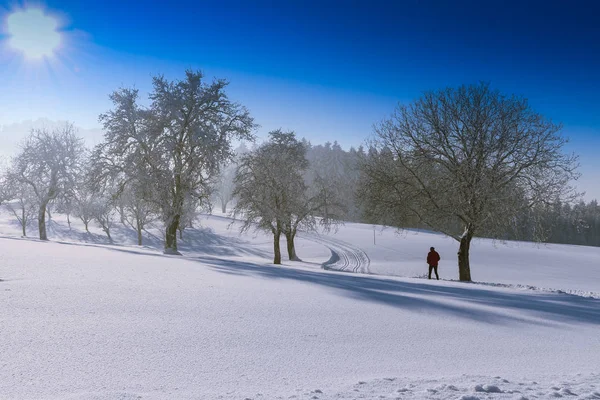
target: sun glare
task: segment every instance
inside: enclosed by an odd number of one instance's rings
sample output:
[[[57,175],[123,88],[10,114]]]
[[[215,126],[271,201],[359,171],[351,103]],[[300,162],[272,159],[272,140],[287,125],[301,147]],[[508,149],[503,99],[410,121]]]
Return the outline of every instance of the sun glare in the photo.
[[[40,9],[33,8],[16,11],[9,15],[7,19],[7,32],[9,36],[9,43],[11,47],[22,52],[28,58],[37,59],[51,56],[61,43],[61,34],[58,30],[59,26],[57,19],[47,15]]]

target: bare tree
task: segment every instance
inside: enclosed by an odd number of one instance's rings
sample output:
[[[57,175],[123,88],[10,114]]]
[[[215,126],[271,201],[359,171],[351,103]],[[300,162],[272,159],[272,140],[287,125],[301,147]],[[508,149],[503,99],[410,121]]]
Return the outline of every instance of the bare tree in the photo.
[[[73,214],[83,222],[85,230],[89,233],[89,224],[93,221],[94,217],[95,199],[96,194],[91,192],[79,191],[75,194],[74,201],[74,205]]]
[[[27,237],[27,225],[30,220],[34,219],[37,213],[37,199],[31,188],[26,185],[19,184],[16,179],[12,179],[9,172],[6,180],[6,184],[3,188],[4,195],[7,200],[6,205],[7,209],[12,213],[19,223],[21,227],[23,237]]]
[[[274,264],[281,264],[280,238],[282,234],[286,237],[289,260],[298,260],[295,248],[294,241],[299,228],[308,230],[315,229],[318,223],[327,228],[337,219],[334,199],[324,187],[312,192],[308,189],[303,176],[308,164],[305,145],[296,139],[295,133],[277,130],[269,133],[270,140],[254,151],[242,157],[235,179],[236,187],[234,193],[237,199],[234,213],[245,220],[242,230],[248,230],[252,227],[272,233],[274,241]]]
[[[73,194],[72,190],[67,190],[69,191],[64,192],[57,198],[56,203],[56,211],[65,215],[67,219],[67,223],[70,230],[71,228],[71,216],[73,215],[74,207],[74,201]]]
[[[211,205],[208,197],[204,197],[199,199],[192,196],[188,196],[184,202],[183,211],[181,217],[180,223],[178,228],[179,232],[179,238],[183,240],[183,233],[186,228],[193,228],[194,223],[197,219],[201,211],[210,211]]]
[[[226,214],[228,204],[234,199],[233,194],[235,187],[235,178],[237,169],[240,161],[243,156],[250,151],[243,141],[235,150],[235,155],[229,162],[222,165],[219,173],[215,180],[215,183],[213,189],[214,196],[220,205],[222,213]]]
[[[219,165],[232,157],[231,139],[250,139],[255,125],[247,110],[228,99],[225,90],[228,83],[223,80],[216,80],[209,84],[204,83],[202,73],[187,71],[184,80],[171,82],[160,76],[153,79],[153,90],[150,95],[151,105],[147,109],[138,105],[138,90],[122,89],[110,95],[115,108],[99,117],[106,131],[105,141],[94,150],[95,175],[99,181],[109,178],[122,186],[133,180],[147,185],[152,191],[150,199],[159,210],[165,226],[165,253],[179,254],[177,248],[177,232],[180,222],[186,197],[207,198],[210,193],[210,181],[218,173]]]
[[[46,214],[49,202],[57,198],[67,187],[71,186],[80,169],[80,162],[85,150],[82,139],[76,136],[73,125],[67,124],[63,128],[50,132],[44,129],[34,130],[22,146],[20,153],[12,160],[13,164],[12,168],[14,178],[20,183],[27,185],[31,188],[37,199],[39,236],[41,240],[47,240],[46,225]]]
[[[114,202],[111,195],[105,195],[103,196],[95,196],[92,205],[92,214],[94,219],[100,226],[107,236],[107,237],[112,244],[113,241],[110,230],[113,226],[115,221],[115,213]]]
[[[158,211],[147,199],[151,196],[148,192],[148,188],[137,185],[127,185],[119,195],[118,200],[119,208],[119,213],[124,223],[136,230],[137,236],[137,241],[140,247],[143,243],[143,232],[148,224],[155,221]]]
[[[563,153],[566,140],[560,133],[561,126],[553,123],[531,109],[526,100],[515,96],[507,97],[491,89],[487,83],[429,92],[408,106],[399,105],[392,117],[376,126],[371,149],[363,164],[364,183],[361,195],[380,217],[392,213],[398,225],[412,218],[457,240],[460,244],[458,254],[459,278],[463,281],[471,281],[469,253],[472,238],[479,232],[500,236],[514,217],[525,209],[575,195],[569,183],[578,176],[576,156]]]
[[[231,201],[233,197],[235,173],[237,168],[237,163],[232,162],[221,166],[219,175],[216,179],[216,183],[214,186],[214,194],[220,204],[222,213],[227,213],[227,204]]]

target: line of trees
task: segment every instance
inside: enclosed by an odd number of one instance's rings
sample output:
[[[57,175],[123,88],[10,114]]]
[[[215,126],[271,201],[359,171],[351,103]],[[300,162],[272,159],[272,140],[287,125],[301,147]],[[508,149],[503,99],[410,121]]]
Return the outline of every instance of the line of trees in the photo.
[[[136,228],[138,235],[138,244],[142,245],[142,232],[147,224],[156,217],[157,212],[147,200],[144,194],[149,189],[130,186],[120,192],[114,187],[107,187],[102,191],[96,191],[92,184],[90,153],[83,144],[83,140],[77,136],[73,125],[67,124],[60,128],[48,129],[35,129],[23,143],[18,154],[12,158],[10,163],[2,175],[0,187],[0,196],[6,207],[19,222],[23,236],[27,236],[27,227],[30,222],[37,221],[39,240],[48,240],[46,220],[51,219],[51,210],[65,214],[70,229],[72,217],[80,219],[88,233],[90,224],[93,220],[99,225],[112,242],[111,229],[120,218],[121,222]]]
[[[76,134],[72,125],[67,124],[63,128],[50,131],[42,129],[33,131],[21,147],[19,154],[13,158],[3,178],[2,194],[5,199],[16,199],[15,203],[11,204],[9,208],[16,217],[21,225],[23,234],[25,237],[27,223],[37,215],[39,238],[47,241],[46,220],[50,203],[67,197],[77,178],[81,174],[84,157],[86,152],[83,142]]]
[[[280,238],[285,236],[289,260],[299,260],[295,244],[298,232],[329,228],[342,221],[378,223],[401,228],[426,227],[446,234],[458,242],[459,279],[471,281],[469,250],[474,235],[505,239],[540,240],[600,246],[600,209],[597,203],[574,202],[578,197],[570,184],[577,176],[577,157],[564,152],[565,141],[560,126],[538,114],[520,97],[503,95],[485,83],[429,92],[409,105],[399,105],[392,116],[375,126],[375,134],[365,147],[345,151],[335,142],[317,146],[297,137],[293,131],[271,131],[267,141],[250,149],[243,145],[234,150],[234,142],[252,141],[256,124],[246,108],[228,99],[225,80],[206,81],[200,71],[186,71],[184,79],[172,81],[155,76],[146,107],[135,89],[123,88],[111,93],[112,108],[98,117],[105,131],[104,141],[89,152],[70,124],[60,129],[33,131],[2,176],[2,197],[26,234],[27,223],[37,218],[40,239],[47,240],[46,219],[52,209],[80,219],[86,228],[94,220],[112,241],[111,230],[118,221],[136,230],[139,245],[147,225],[158,220],[164,227],[164,252],[179,255],[177,237],[192,223],[197,212],[216,200],[223,213],[229,211],[243,222],[242,230],[258,229],[273,234],[274,263],[281,264]]]
[[[582,201],[571,203],[558,200],[550,204],[543,204],[524,213],[514,219],[514,229],[506,234],[504,238],[529,241],[542,241],[550,243],[556,243],[591,246],[600,246],[600,206],[597,200],[586,202]]]
[[[177,233],[190,225],[196,210],[207,204],[211,194],[213,181],[218,174],[221,166],[233,157],[232,140],[253,140],[252,132],[256,126],[247,109],[229,99],[226,92],[227,82],[223,80],[206,81],[200,71],[186,71],[184,79],[171,81],[161,76],[153,78],[153,90],[149,96],[150,105],[146,108],[140,104],[139,93],[136,89],[122,88],[109,95],[114,107],[99,117],[105,131],[104,141],[89,152],[70,124],[52,131],[34,130],[13,159],[2,180],[2,196],[21,224],[25,236],[27,224],[37,211],[40,240],[47,240],[46,220],[51,204],[55,203],[61,212],[81,218],[87,231],[90,221],[96,221],[111,241],[111,230],[118,215],[122,223],[135,227],[138,234],[138,244],[142,243],[142,233],[147,224],[157,218],[165,227],[164,253],[178,254]]]

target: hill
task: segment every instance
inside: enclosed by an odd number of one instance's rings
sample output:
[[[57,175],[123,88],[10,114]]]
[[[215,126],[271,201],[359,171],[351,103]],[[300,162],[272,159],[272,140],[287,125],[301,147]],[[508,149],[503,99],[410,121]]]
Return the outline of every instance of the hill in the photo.
[[[0,338],[0,392],[4,398],[137,399],[218,399],[332,399],[375,398],[458,399],[579,397],[600,398],[598,360],[600,356],[600,301],[597,297],[599,249],[570,246],[540,246],[524,243],[501,244],[482,240],[473,245],[473,271],[476,279],[494,284],[526,284],[539,289],[426,280],[410,277],[423,275],[425,251],[433,244],[443,256],[442,278],[455,279],[455,244],[443,236],[425,232],[406,232],[398,237],[392,230],[374,231],[369,225],[345,224],[334,235],[303,235],[298,244],[298,254],[305,262],[271,266],[271,238],[261,234],[241,235],[224,216],[203,216],[197,228],[184,231],[183,257],[161,255],[158,231],[148,232],[145,247],[134,246],[135,234],[122,226],[114,231],[115,244],[110,244],[97,230],[87,234],[75,224],[70,231],[61,216],[54,216],[48,235],[54,240],[46,243],[17,237],[20,228],[4,213],[0,222]],[[322,263],[330,269],[355,270],[364,274],[323,270]]]

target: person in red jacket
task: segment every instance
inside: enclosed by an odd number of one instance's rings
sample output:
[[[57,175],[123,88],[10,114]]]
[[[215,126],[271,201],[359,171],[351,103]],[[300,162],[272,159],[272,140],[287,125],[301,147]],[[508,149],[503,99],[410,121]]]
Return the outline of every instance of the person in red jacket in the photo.
[[[431,276],[432,270],[435,271],[436,279],[439,280],[438,269],[438,264],[441,258],[440,257],[439,253],[436,252],[434,247],[431,247],[429,252],[427,256],[427,262],[429,266],[429,272],[428,279],[431,279]]]

